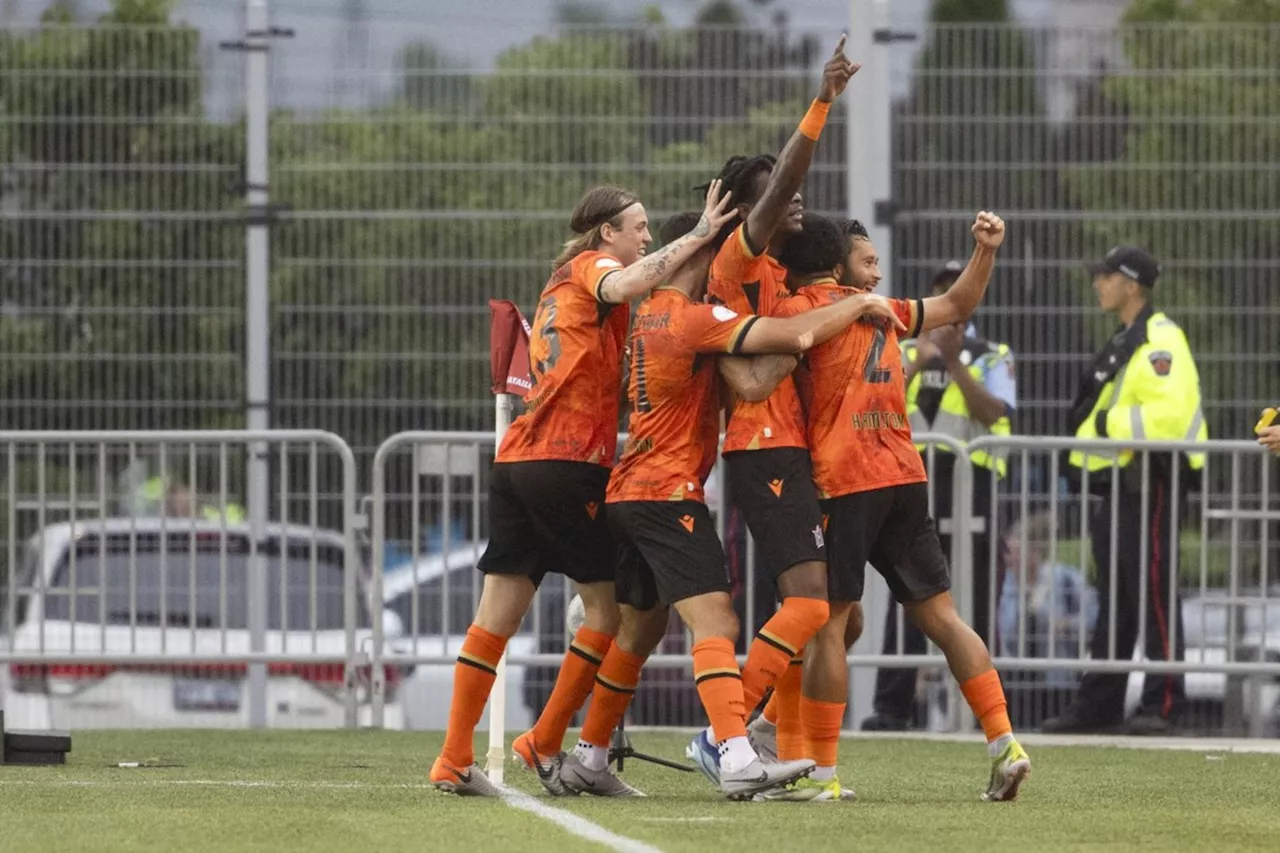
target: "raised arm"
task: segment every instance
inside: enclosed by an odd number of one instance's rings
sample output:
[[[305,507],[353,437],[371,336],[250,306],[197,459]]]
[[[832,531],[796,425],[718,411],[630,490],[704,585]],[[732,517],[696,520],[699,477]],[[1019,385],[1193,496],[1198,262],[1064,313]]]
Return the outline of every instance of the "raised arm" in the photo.
[[[750,356],[720,356],[717,361],[720,374],[737,397],[748,402],[759,402],[767,399],[782,381],[793,372],[798,363],[797,357],[788,353]]]
[[[850,62],[843,51],[848,36],[842,36],[834,52],[825,66],[819,92],[801,123],[781,151],[768,180],[764,193],[746,218],[746,234],[753,248],[761,252],[768,246],[786,216],[792,201],[808,172],[820,133],[825,123],[830,106],[844,90],[849,80],[861,66]]]
[[[604,303],[619,304],[631,301],[646,294],[692,257],[700,249],[712,240],[721,228],[736,216],[729,194],[720,197],[721,182],[717,179],[709,185],[703,214],[693,229],[655,253],[627,267],[608,274],[601,281],[597,290],[597,298]]]
[[[984,297],[995,262],[996,253],[1005,238],[1005,224],[997,214],[981,211],[977,216],[971,229],[976,241],[974,251],[968,263],[954,284],[943,295],[928,297],[923,300],[924,311],[922,332],[943,326],[968,320]]]
[[[907,332],[906,327],[898,317],[890,300],[874,294],[854,293],[832,304],[783,319],[768,317],[757,317],[746,333],[739,351],[745,354],[770,353],[801,353],[817,345],[824,343],[842,332],[855,321],[863,317],[884,319],[896,326],[899,332]]]

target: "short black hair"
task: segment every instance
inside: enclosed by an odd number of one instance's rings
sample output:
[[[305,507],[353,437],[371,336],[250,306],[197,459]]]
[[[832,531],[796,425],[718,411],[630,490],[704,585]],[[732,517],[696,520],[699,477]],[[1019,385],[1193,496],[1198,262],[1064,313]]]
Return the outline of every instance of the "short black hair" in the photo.
[[[667,245],[692,230],[697,224],[701,217],[701,213],[696,211],[685,211],[673,215],[664,222],[659,232],[659,239],[663,245]]]
[[[806,210],[802,215],[800,232],[790,235],[786,240],[777,260],[792,273],[801,276],[817,275],[832,272],[836,266],[846,261],[848,238],[840,225],[828,218]]]
[[[859,238],[870,240],[869,234],[865,226],[861,221],[854,219],[847,219],[842,221],[841,226],[842,232],[849,241]]]

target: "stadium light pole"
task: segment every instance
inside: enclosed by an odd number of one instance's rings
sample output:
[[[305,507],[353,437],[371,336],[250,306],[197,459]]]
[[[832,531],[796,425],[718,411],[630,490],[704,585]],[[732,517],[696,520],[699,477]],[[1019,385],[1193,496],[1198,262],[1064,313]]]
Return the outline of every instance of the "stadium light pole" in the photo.
[[[891,296],[896,290],[892,266],[892,229],[889,217],[891,192],[891,62],[895,35],[891,32],[890,0],[851,0],[847,56],[864,64],[843,98],[848,111],[847,156],[848,167],[846,177],[848,216],[864,223],[879,254],[885,277],[879,291]],[[855,647],[855,656],[879,653],[889,599],[888,588],[876,572],[868,572],[863,604],[864,632]],[[849,680],[849,714],[855,726],[872,712],[875,670],[867,667],[855,667]]]
[[[250,217],[246,233],[246,428],[251,431],[270,429],[268,157],[268,0],[246,0],[246,199]],[[247,504],[253,542],[261,543],[265,537],[269,495],[269,453],[266,443],[256,442],[250,445],[247,466]],[[267,559],[258,553],[255,545],[249,581],[248,620],[251,653],[266,653],[267,603],[268,596]],[[249,725],[254,729],[267,726],[267,672],[265,663],[255,662],[248,666]]]

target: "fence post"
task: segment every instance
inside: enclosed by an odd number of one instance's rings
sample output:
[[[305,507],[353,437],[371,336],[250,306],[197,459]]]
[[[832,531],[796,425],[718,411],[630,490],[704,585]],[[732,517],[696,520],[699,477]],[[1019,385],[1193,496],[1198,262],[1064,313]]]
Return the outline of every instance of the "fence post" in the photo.
[[[246,428],[251,431],[269,429],[269,233],[266,219],[253,211],[265,211],[268,195],[268,73],[267,62],[269,17],[266,0],[246,0],[246,192],[250,215],[246,228]],[[254,443],[250,448],[247,476],[249,517],[255,544],[263,540],[268,513],[269,475],[266,444]],[[251,565],[249,612],[250,648],[255,653],[266,652],[267,566],[264,558],[256,553]],[[248,674],[250,727],[261,728],[267,725],[266,691],[267,675],[265,663],[251,663]]]

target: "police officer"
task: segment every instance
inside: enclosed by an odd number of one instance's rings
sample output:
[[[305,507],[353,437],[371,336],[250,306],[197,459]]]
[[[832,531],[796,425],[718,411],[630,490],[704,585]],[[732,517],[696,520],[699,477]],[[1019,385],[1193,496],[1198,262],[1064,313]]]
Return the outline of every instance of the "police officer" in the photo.
[[[902,347],[907,385],[907,408],[913,433],[943,433],[965,443],[987,434],[1010,435],[1011,415],[1016,408],[1016,382],[1013,355],[1008,345],[988,342],[971,325],[959,324],[941,327],[918,340],[904,342]],[[985,641],[988,635],[990,590],[989,561],[994,521],[991,509],[992,478],[1003,478],[1007,471],[1004,457],[978,452],[972,455],[974,474],[972,498],[974,590],[974,628]],[[917,670],[894,668],[878,671],[872,716],[863,721],[863,730],[904,730],[913,717]],[[937,446],[929,473],[935,491],[934,506],[944,549],[949,554],[955,456],[945,447]],[[945,293],[960,275],[964,265],[952,260],[932,278],[930,292],[935,296]],[[891,601],[886,621],[883,654],[897,654],[900,608]],[[903,626],[903,654],[925,654],[925,636],[908,621]],[[928,465],[929,459],[925,445],[917,445]]]
[[[1204,453],[1151,453],[1148,477],[1143,477],[1142,454],[1124,450],[1117,454],[1072,452],[1068,457],[1072,475],[1087,471],[1089,491],[1099,498],[1089,524],[1099,597],[1099,615],[1090,650],[1094,660],[1108,658],[1110,632],[1115,631],[1115,659],[1128,660],[1133,654],[1140,618],[1141,584],[1147,584],[1145,653],[1148,660],[1184,659],[1183,631],[1171,634],[1170,593],[1175,589],[1176,624],[1181,626],[1181,601],[1169,566],[1179,538],[1171,523],[1173,502],[1184,500],[1190,482],[1204,466]],[[1207,441],[1198,371],[1182,329],[1152,305],[1152,292],[1160,272],[1156,260],[1144,249],[1118,245],[1092,271],[1101,309],[1117,316],[1122,325],[1091,364],[1070,413],[1077,438],[1148,439]],[[1111,729],[1122,724],[1128,673],[1086,673],[1070,706],[1063,715],[1044,722],[1046,732],[1081,732]],[[1185,699],[1183,676],[1175,674],[1148,674],[1145,679],[1140,709],[1127,728],[1131,734],[1158,734],[1170,730]],[[1111,551],[1113,534],[1116,548],[1114,622],[1111,611]],[[1118,470],[1118,504],[1112,506],[1112,463]],[[1178,494],[1172,493],[1174,467],[1179,465]]]

